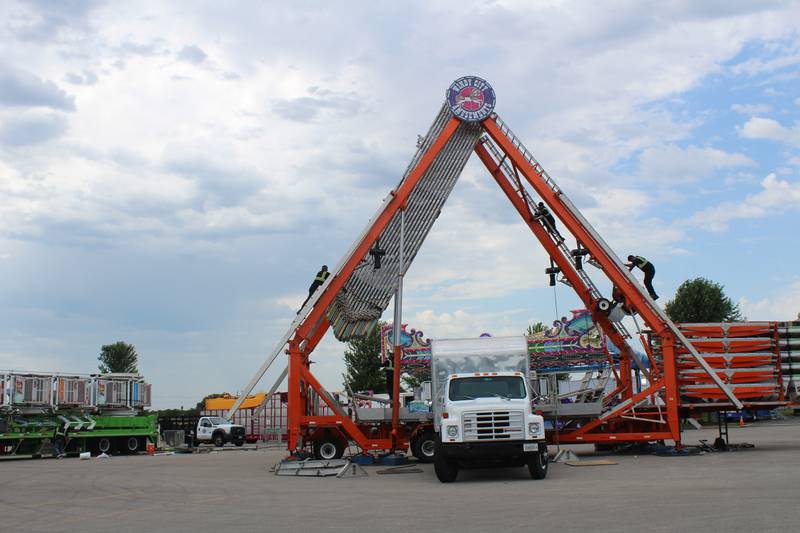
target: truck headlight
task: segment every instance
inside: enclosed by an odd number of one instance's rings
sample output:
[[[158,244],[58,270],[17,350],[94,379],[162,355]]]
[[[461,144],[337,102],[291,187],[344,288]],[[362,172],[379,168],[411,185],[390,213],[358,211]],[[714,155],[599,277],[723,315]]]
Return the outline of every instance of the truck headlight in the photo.
[[[541,425],[537,422],[532,422],[534,423],[529,423],[528,429],[530,434],[539,434],[541,429]]]
[[[447,431],[447,435],[450,437],[456,437],[458,434],[458,427],[456,426],[448,426]]]

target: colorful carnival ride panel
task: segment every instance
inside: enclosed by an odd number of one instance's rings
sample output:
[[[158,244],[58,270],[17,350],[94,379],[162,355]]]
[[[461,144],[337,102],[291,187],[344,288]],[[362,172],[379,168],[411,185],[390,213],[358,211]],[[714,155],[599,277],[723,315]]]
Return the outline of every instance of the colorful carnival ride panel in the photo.
[[[567,372],[600,369],[609,365],[609,350],[612,354],[619,353],[593,321],[589,310],[573,310],[571,318],[563,317],[559,320],[553,321],[553,326],[527,338],[531,370],[539,372]],[[415,329],[407,330],[405,323],[401,328],[401,340],[403,348],[401,360],[402,371],[426,379],[430,375],[431,347],[430,339],[425,338],[423,332]],[[388,324],[381,327],[381,358],[384,365],[391,360],[394,343],[392,325]]]

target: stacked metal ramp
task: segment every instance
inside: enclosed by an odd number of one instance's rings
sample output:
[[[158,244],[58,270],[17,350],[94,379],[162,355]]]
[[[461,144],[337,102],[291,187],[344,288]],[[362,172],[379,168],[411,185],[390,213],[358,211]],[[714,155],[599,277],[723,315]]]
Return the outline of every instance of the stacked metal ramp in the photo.
[[[404,214],[395,214],[372,248],[362,259],[362,263],[352,274],[327,310],[327,317],[337,339],[343,341],[362,336],[371,330],[389,304],[396,288],[399,274],[404,274],[417,254],[471,154],[474,146],[482,131],[479,125],[462,122],[410,194]],[[436,140],[453,115],[447,105],[443,105],[436,118],[407,169],[398,187],[407,179],[425,153]],[[401,230],[401,216],[403,216],[403,257],[402,262],[400,256]]]
[[[800,327],[785,323],[765,322],[744,322],[740,323],[700,324],[681,324],[680,329],[688,337],[703,359],[743,402],[755,406],[779,405],[783,402],[786,388],[795,371],[800,371],[800,338],[791,338],[793,334],[800,337]],[[698,407],[726,404],[726,398],[711,381],[708,375],[685,350],[678,348],[679,386],[683,404]],[[793,356],[790,351],[793,346],[797,353]]]

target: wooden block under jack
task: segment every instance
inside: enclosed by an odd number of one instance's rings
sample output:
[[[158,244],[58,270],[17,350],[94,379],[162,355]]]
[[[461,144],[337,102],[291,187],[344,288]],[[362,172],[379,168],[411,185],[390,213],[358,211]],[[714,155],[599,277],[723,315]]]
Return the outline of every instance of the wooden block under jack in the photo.
[[[584,460],[574,461],[568,460],[563,463],[569,466],[594,466],[613,465],[617,465],[618,463],[613,461],[604,459],[598,460]]]

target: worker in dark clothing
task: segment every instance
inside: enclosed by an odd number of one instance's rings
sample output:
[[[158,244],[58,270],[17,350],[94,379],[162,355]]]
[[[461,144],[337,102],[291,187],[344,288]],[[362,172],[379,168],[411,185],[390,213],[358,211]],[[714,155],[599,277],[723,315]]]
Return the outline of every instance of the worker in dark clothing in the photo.
[[[316,275],[313,282],[310,286],[308,295],[306,299],[301,306],[300,310],[297,311],[299,313],[314,293],[325,281],[330,275],[327,265],[322,265],[321,269]]]
[[[628,262],[625,266],[631,271],[635,266],[644,272],[644,284],[648,291],[650,296],[653,300],[657,300],[658,296],[653,288],[652,283],[655,273],[654,265],[642,256],[628,255]]]
[[[564,241],[564,237],[557,230],[554,216],[553,216],[542,201],[538,203],[537,217],[544,220],[546,229],[555,237],[559,244]]]

